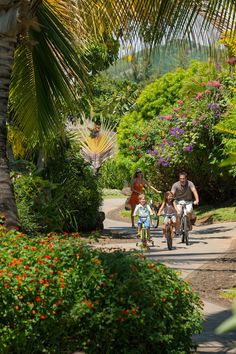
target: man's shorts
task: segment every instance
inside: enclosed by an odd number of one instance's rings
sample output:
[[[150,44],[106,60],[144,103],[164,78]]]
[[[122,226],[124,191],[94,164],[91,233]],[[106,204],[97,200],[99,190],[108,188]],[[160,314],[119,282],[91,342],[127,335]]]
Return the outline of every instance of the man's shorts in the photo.
[[[139,218],[138,222],[138,226],[140,226],[141,228],[143,221],[144,223],[144,227],[145,229],[149,229],[150,227],[150,219],[149,217],[144,219],[140,218]]]
[[[171,222],[174,223],[176,223],[176,217],[177,216],[173,215],[170,217],[164,216],[164,220],[163,223],[166,224],[168,223],[169,218],[171,218]]]
[[[186,204],[186,208],[187,214],[191,214],[193,211],[193,206],[191,202],[188,204]],[[176,203],[177,209],[177,213],[180,217],[182,210],[183,205],[182,207],[182,205],[178,204],[178,200]]]

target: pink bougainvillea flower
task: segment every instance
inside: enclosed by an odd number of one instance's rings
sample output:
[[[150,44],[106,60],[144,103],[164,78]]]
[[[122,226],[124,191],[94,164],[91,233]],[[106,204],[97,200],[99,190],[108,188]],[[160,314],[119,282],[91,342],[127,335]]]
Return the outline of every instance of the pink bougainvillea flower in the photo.
[[[227,63],[230,65],[234,65],[236,61],[236,58],[234,57],[230,57],[227,59]]]
[[[203,95],[203,94],[204,93],[201,92],[197,93],[197,94],[195,98],[197,100],[198,100],[202,99]]]
[[[169,120],[167,121],[171,120],[172,116],[170,114],[169,116],[165,116],[165,120]]]
[[[212,80],[208,82],[207,85],[208,86],[212,86],[218,88],[222,87],[221,86],[221,83],[220,82],[215,80]]]
[[[210,89],[209,91],[208,89],[204,91],[205,94],[209,94],[210,93]]]
[[[125,318],[123,317],[119,317],[116,319],[120,322],[126,321],[125,320]]]
[[[174,107],[173,110],[174,112],[178,112],[180,108],[178,107]]]
[[[178,100],[177,104],[178,102],[178,105],[181,105],[185,102],[181,100]]]

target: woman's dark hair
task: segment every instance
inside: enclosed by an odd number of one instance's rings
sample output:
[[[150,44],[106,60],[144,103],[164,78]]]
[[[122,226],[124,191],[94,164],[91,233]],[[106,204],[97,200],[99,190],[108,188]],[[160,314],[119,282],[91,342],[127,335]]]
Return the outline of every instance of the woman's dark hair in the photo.
[[[134,177],[137,177],[138,174],[143,172],[142,171],[141,169],[137,169],[135,172]]]

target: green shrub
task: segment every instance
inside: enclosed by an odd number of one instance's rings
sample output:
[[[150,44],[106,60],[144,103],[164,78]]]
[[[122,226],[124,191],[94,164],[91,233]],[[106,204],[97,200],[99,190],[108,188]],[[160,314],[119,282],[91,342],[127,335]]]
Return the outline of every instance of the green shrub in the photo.
[[[92,289],[88,292],[86,308],[79,297],[70,315],[74,331],[84,344],[84,350],[88,353],[164,353],[173,354],[188,353],[192,345],[192,334],[200,329],[199,297],[191,291],[189,285],[177,277],[176,272],[160,264],[147,261],[142,254],[133,255],[121,252],[110,254],[101,254],[100,258],[106,277],[106,281],[100,285],[97,292]]]
[[[131,165],[130,161],[128,161],[124,159],[120,160],[117,156],[117,158],[107,160],[102,166],[99,172],[100,172],[99,182],[100,182],[102,188],[115,189],[123,190],[122,189],[123,187],[128,184],[131,178],[130,165]]]
[[[64,230],[69,231],[86,230],[91,230],[95,228],[99,217],[99,207],[101,203],[101,193],[98,184],[98,180],[93,174],[91,169],[84,161],[77,151],[67,150],[66,153],[56,157],[48,163],[48,167],[43,173],[43,177],[34,176],[34,174],[20,175],[14,181],[15,194],[21,222],[24,228],[46,230]]]
[[[94,175],[91,168],[86,164],[78,151],[75,149],[68,149],[65,154],[55,158],[48,163],[47,173],[49,180],[58,185],[59,186],[54,197],[57,199],[61,196],[61,201],[58,205],[63,218],[63,229],[68,231],[77,230],[91,230],[95,228],[99,215],[99,207],[101,204],[101,192],[98,184],[98,180]]]
[[[232,197],[235,192],[233,177],[235,176],[235,164],[233,160],[235,145],[235,139],[228,129],[222,129],[222,123],[227,121],[228,127],[233,127],[231,120],[234,120],[233,109],[229,121],[229,113],[234,104],[235,88],[235,75],[228,76],[228,71],[218,71],[207,63],[194,63],[186,70],[176,71],[164,81],[165,75],[159,80],[148,86],[141,94],[137,102],[136,110],[122,118],[118,130],[119,156],[130,160],[133,165],[139,164],[144,171],[148,180],[160,190],[165,191],[170,189],[172,184],[178,177],[180,171],[185,170],[188,174],[188,178],[194,182],[200,193],[201,203],[213,203],[226,200]],[[153,108],[156,104],[156,113],[161,110],[156,100],[161,98],[156,95],[162,88],[162,83],[165,89],[161,94],[166,98],[168,86],[175,75],[180,75],[178,95],[180,99],[168,110],[161,111],[166,113],[158,116],[153,115]],[[144,111],[150,109],[150,114]],[[229,154],[229,161],[225,160]],[[214,128],[217,123],[218,130]]]
[[[63,225],[63,218],[58,207],[61,203],[62,196],[58,193],[55,197],[55,193],[58,187],[57,185],[45,180],[40,177],[31,175],[19,175],[14,181],[14,188],[19,216],[23,228],[30,229],[61,229]]]
[[[6,354],[14,353],[18,354],[49,353],[70,353],[76,349],[83,350],[87,353],[146,353],[151,352],[171,354],[189,353],[192,346],[192,334],[199,331],[201,318],[199,297],[191,291],[190,286],[177,276],[176,272],[160,264],[146,260],[142,254],[131,254],[120,252],[106,254],[93,250],[82,244],[78,237],[78,233],[64,235],[52,233],[43,238],[32,238],[14,230],[8,230],[0,227],[0,247],[1,251],[0,264],[0,314],[1,318],[0,329],[0,352]]]

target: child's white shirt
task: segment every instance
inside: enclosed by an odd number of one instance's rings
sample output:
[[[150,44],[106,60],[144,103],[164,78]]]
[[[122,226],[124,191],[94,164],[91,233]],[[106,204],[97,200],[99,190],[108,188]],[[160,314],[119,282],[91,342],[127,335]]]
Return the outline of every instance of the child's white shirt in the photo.
[[[146,203],[143,207],[143,205],[139,203],[140,204],[136,205],[133,215],[134,216],[138,215],[139,216],[147,216],[147,217],[153,214],[153,213],[149,205],[147,204]],[[146,212],[147,215],[141,215],[142,213],[144,214]]]

